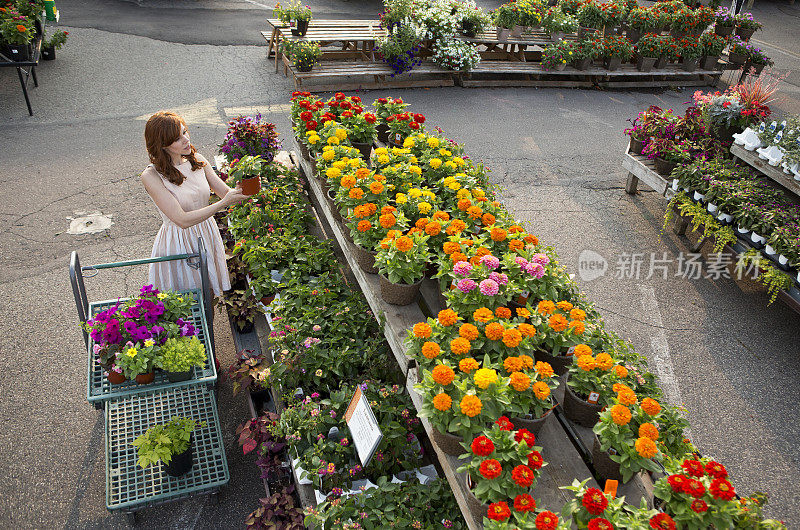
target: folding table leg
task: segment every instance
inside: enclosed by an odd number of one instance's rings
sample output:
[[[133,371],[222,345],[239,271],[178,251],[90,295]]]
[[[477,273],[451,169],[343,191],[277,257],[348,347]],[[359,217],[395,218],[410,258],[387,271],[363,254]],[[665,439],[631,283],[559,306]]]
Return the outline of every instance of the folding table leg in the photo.
[[[23,76],[21,67],[16,67],[16,68],[20,82],[27,107],[30,116],[33,116],[33,112],[27,91],[27,84]]]
[[[35,67],[36,66],[31,66],[31,75],[32,75],[35,87],[38,87],[38,81],[36,76]]]

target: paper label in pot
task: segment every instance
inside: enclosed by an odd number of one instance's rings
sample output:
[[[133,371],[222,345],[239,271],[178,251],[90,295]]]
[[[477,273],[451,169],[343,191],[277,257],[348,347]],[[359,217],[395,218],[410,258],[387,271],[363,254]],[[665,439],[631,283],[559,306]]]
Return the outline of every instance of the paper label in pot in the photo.
[[[567,356],[571,356],[573,355],[575,350],[575,346],[571,346],[567,351],[565,355]]]
[[[587,402],[593,404],[597,404],[599,400],[599,393],[595,392],[591,392],[588,397]]]

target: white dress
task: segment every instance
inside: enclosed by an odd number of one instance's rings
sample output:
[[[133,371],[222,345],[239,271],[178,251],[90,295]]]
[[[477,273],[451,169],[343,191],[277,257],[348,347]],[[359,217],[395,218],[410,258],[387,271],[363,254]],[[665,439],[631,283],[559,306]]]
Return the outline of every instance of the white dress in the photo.
[[[152,257],[159,257],[171,255],[197,252],[198,237],[202,237],[208,256],[208,271],[211,288],[217,297],[222,291],[230,289],[230,281],[225,256],[224,244],[213,216],[195,225],[184,229],[175,224],[159,209],[163,223],[156,236],[153,246]],[[184,211],[193,211],[208,206],[211,190],[203,169],[191,170],[191,162],[187,161],[176,167],[186,178],[180,186],[172,183],[159,174],[165,187],[176,199]],[[189,266],[187,260],[177,260],[150,264],[149,283],[160,289],[182,290],[202,287],[200,271]]]

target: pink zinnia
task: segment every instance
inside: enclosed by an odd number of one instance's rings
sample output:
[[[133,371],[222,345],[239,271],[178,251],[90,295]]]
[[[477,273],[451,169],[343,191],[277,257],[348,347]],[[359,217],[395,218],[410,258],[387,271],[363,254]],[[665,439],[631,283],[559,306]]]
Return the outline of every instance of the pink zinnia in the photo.
[[[481,263],[491,270],[496,269],[500,265],[499,259],[489,254],[484,256],[480,259],[480,263]]]
[[[489,277],[491,279],[496,282],[500,285],[507,285],[509,281],[509,279],[507,275],[502,273],[492,272]]]
[[[454,272],[459,275],[463,276],[467,276],[471,272],[473,268],[471,264],[465,261],[460,261],[454,265]]]
[[[499,290],[498,283],[491,279],[486,279],[480,282],[480,290],[483,295],[488,296],[493,296],[497,294]]]
[[[545,270],[543,266],[539,263],[530,262],[525,268],[526,272],[538,280],[544,276]]]
[[[533,256],[533,257],[531,261],[538,263],[544,266],[548,265],[550,261],[549,257],[546,254],[542,253],[538,253]]]
[[[466,293],[470,292],[476,288],[476,283],[472,279],[466,278],[458,281],[457,288],[462,292]]]
[[[515,263],[521,267],[523,267],[523,268],[528,264],[528,260],[518,255],[515,259]]]

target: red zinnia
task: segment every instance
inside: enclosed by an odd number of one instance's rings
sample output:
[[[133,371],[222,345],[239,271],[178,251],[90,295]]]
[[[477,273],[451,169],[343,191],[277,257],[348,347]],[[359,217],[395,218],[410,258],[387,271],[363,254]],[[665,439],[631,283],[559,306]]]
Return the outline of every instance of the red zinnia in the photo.
[[[307,121],[311,119],[313,116],[313,114],[309,111],[305,111],[300,113],[300,117],[303,121]]]
[[[528,466],[532,469],[536,470],[542,467],[544,462],[541,453],[536,450],[528,455]]]
[[[353,96],[350,98],[352,102],[359,103],[361,103],[362,100],[361,99],[359,96]]]
[[[680,465],[685,471],[687,475],[700,478],[704,476],[704,467],[701,461],[694,460],[686,460]]]
[[[387,98],[378,98],[377,102],[381,104],[385,104],[388,103],[388,102]]]
[[[601,490],[592,487],[587,489],[582,498],[582,504],[591,515],[599,515],[603,513],[608,505],[608,500]]]
[[[533,470],[527,466],[523,465],[517,465],[512,471],[512,478],[516,484],[522,487],[530,487],[532,484],[535,478]]]
[[[519,430],[515,433],[515,439],[518,443],[524,441],[529,447],[533,447],[535,444],[535,436],[528,430],[523,428]]]
[[[488,456],[493,452],[495,448],[493,443],[490,439],[485,436],[479,436],[472,441],[471,448],[473,453],[478,456]]]
[[[727,471],[724,465],[715,461],[711,461],[706,464],[705,469],[706,473],[707,473],[714,478],[720,479],[724,479],[728,476]]]
[[[318,127],[318,123],[314,120],[310,120],[305,122],[305,127],[306,125],[307,130],[314,130]]]
[[[363,108],[359,106],[354,105],[352,108],[352,110],[353,114],[358,115],[359,115],[363,112]]]
[[[417,113],[419,114],[414,114],[414,120],[420,124],[425,122],[425,116],[421,114]]]
[[[328,104],[330,108],[337,108],[339,107],[339,103],[335,101],[333,102],[329,102]]]
[[[351,108],[351,104],[350,103],[346,101],[342,101],[339,105],[341,109],[349,109]]]
[[[538,530],[556,530],[558,523],[558,518],[556,514],[550,511],[543,511],[538,514],[535,520],[536,528]]]
[[[724,479],[715,479],[710,486],[710,491],[713,497],[725,500],[732,500],[735,496],[735,490],[731,483]]]
[[[353,117],[353,113],[349,111],[346,111],[342,113],[342,118],[348,118]]]
[[[688,478],[684,475],[670,475],[667,479],[668,484],[672,487],[673,491],[678,492],[684,492],[685,488]]]
[[[502,471],[502,467],[499,461],[492,459],[488,459],[483,461],[480,465],[479,471],[482,476],[490,480],[496,478],[500,475]]]
[[[588,530],[614,530],[614,527],[612,523],[606,519],[602,518],[594,518],[588,522],[588,527],[587,525]]]
[[[536,506],[535,501],[531,495],[527,494],[520,494],[515,498],[514,503],[514,509],[518,512],[531,512],[535,510]]]
[[[345,95],[341,92],[337,92],[334,97],[335,97],[336,100],[341,100],[345,99]]]
[[[501,430],[510,431],[514,430],[514,426],[506,416],[502,416],[494,422],[499,426]]]
[[[702,482],[698,480],[694,479],[689,479],[686,483],[684,487],[684,492],[696,498],[702,497],[705,493],[706,489]]]
[[[365,121],[370,124],[376,123],[376,119],[377,119],[375,115],[371,113],[366,113],[364,116]]]
[[[487,517],[492,520],[503,521],[509,518],[511,514],[510,510],[506,502],[501,501],[496,503],[490,504],[487,513]]]
[[[691,509],[697,513],[703,513],[707,511],[708,507],[707,503],[700,499],[694,499],[691,504]]]
[[[393,115],[391,116],[386,117],[386,122],[389,123],[395,120],[395,118]]]
[[[409,127],[414,130],[418,130],[420,127],[420,125],[416,122],[413,121],[409,123]]]
[[[656,530],[676,530],[676,524],[672,518],[668,514],[664,513],[659,513],[651,518],[649,522],[650,527]]]

